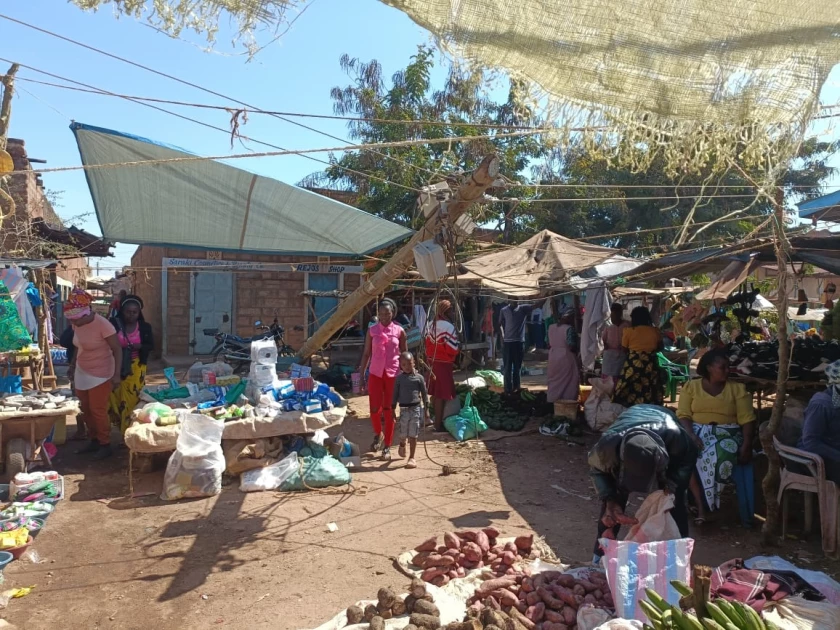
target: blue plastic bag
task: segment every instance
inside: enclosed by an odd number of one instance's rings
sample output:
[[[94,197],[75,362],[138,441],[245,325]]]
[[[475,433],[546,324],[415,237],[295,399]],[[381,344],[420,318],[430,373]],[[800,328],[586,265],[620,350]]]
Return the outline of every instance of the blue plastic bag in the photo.
[[[0,376],[0,393],[17,394],[22,393],[22,377],[19,375],[10,375],[4,377]]]
[[[471,405],[471,392],[469,392],[466,397],[462,408],[457,415],[448,417],[444,421],[444,426],[449,433],[458,441],[463,441],[477,436],[488,429],[488,427],[481,418],[477,409]]]

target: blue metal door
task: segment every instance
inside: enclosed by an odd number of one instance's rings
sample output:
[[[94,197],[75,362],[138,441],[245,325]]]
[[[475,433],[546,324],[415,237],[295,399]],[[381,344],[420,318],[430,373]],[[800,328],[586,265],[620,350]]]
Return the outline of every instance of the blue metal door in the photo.
[[[339,302],[338,298],[332,297],[310,297],[311,308],[308,315],[309,326],[308,335],[311,336],[335,311]],[[317,273],[310,273],[308,277],[308,289],[311,291],[334,291],[339,289],[339,274]]]

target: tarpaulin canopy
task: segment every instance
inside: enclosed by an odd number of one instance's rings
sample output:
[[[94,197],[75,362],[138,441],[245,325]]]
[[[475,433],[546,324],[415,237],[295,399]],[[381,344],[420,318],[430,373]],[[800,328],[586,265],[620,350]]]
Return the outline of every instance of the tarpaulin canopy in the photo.
[[[180,149],[128,134],[73,122],[72,127],[84,165],[136,163],[128,165],[86,169],[86,175],[100,226],[105,239],[127,243],[164,245],[277,254],[315,255],[364,255],[406,238],[410,230],[324,196],[273,179],[261,176],[212,160],[144,164],[135,162],[187,157],[193,155]]]
[[[543,231],[519,245],[476,257],[462,264],[470,272],[459,279],[480,279],[482,285],[508,296],[534,296],[543,290],[554,290],[569,285],[570,279],[593,267],[614,257],[617,252],[613,249],[569,239],[547,230]]]

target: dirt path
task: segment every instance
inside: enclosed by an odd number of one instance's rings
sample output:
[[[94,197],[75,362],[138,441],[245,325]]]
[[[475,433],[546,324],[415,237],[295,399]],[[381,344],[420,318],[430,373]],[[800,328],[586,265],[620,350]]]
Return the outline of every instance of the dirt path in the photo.
[[[17,561],[6,570],[6,585],[37,587],[26,599],[13,600],[1,616],[22,629],[156,628],[312,628],[356,600],[372,596],[381,585],[403,586],[406,581],[393,567],[393,557],[431,535],[458,528],[494,525],[507,534],[536,531],[567,561],[590,561],[598,507],[587,474],[586,449],[535,434],[533,421],[524,436],[489,441],[504,434],[484,434],[487,441],[456,445],[451,442],[429,441],[429,453],[437,463],[469,468],[446,477],[420,447],[417,470],[373,462],[354,475],[352,490],[335,493],[241,493],[235,483],[212,499],[168,503],[158,500],[163,472],[136,476],[135,491],[153,494],[128,500],[127,451],[107,463],[90,463],[72,454],[72,445],[62,448],[55,466],[68,476],[68,499],[61,504],[34,546],[43,562]],[[709,564],[758,554],[757,535],[738,529],[735,505],[729,505],[720,520],[733,526],[710,525],[698,537],[694,561]],[[349,417],[343,429],[350,439],[366,447],[373,437],[364,413],[366,398],[350,401],[360,418]],[[807,568],[823,568],[816,545],[790,541],[783,551],[813,560]],[[339,531],[327,533],[328,522],[336,522]]]

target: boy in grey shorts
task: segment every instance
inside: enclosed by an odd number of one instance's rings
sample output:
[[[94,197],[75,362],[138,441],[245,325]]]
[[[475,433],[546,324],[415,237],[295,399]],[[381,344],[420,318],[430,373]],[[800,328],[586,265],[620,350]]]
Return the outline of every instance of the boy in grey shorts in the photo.
[[[425,381],[421,375],[416,372],[413,355],[409,352],[403,352],[400,356],[400,365],[401,371],[396,379],[393,394],[392,406],[395,411],[398,403],[400,407],[399,426],[400,443],[398,453],[401,458],[406,457],[406,440],[409,444],[409,458],[405,468],[416,468],[415,454],[418,437],[425,418],[428,419],[429,401]]]

